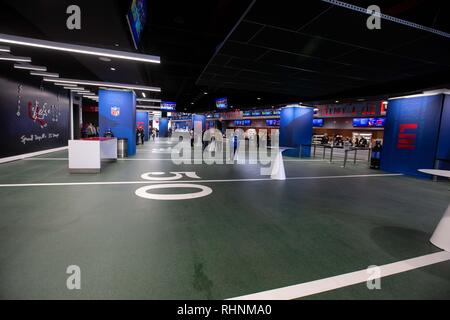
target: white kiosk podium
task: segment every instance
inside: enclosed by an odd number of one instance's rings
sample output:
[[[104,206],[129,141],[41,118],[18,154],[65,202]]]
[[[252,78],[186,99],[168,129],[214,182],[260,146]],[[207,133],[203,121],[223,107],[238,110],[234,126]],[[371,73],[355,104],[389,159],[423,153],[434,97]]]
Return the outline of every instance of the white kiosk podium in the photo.
[[[439,223],[432,236],[430,240],[434,245],[450,253],[450,205],[449,205],[443,217]],[[444,170],[420,169],[418,171],[435,176],[445,177],[450,179],[450,171]]]
[[[117,160],[117,138],[107,138],[97,137],[95,138],[90,138],[78,140],[69,140],[69,171],[72,173],[97,173],[101,171],[101,160],[110,160],[114,161]]]

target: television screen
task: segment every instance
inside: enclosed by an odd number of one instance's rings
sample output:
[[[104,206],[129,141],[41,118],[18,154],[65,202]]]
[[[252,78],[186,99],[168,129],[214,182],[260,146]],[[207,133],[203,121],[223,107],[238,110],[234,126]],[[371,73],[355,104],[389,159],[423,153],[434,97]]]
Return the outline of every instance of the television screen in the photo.
[[[252,116],[261,116],[261,111],[253,111],[252,114]]]
[[[166,111],[175,111],[176,109],[176,103],[174,102],[162,101],[161,104],[161,110]]]
[[[266,120],[266,125],[269,126],[280,126],[280,120],[278,119],[268,119],[270,120]]]
[[[250,117],[252,114],[252,112],[250,111],[245,111],[244,113],[243,111],[243,116],[246,117]]]
[[[354,118],[353,121],[353,127],[384,127],[385,122],[385,118]]]
[[[274,110],[273,113],[273,115],[280,115],[281,111],[278,109],[279,110]]]
[[[227,109],[228,107],[228,105],[227,98],[217,98],[216,101],[216,107],[219,109]]]
[[[147,19],[147,0],[133,0],[131,6],[130,10],[127,15],[127,19],[129,27],[131,32],[134,45],[136,49],[138,49],[138,45],[140,41],[141,35]]]
[[[324,119],[313,119],[313,127],[323,127],[324,125]]]
[[[262,114],[264,116],[272,116],[273,112],[272,114],[272,111],[263,111]]]
[[[235,120],[234,122],[235,126],[250,126],[251,124],[251,120]]]

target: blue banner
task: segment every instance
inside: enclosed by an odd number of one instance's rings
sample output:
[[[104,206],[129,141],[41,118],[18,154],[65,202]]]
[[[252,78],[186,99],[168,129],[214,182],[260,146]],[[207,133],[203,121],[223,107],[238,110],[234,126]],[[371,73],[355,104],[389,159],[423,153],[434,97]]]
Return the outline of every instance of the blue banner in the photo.
[[[168,129],[169,122],[168,118],[160,118],[159,127],[159,137],[168,137]]]
[[[301,157],[309,157],[311,152],[310,146],[313,133],[313,118],[314,112],[313,108],[293,106],[288,106],[281,109],[280,122],[280,147],[289,147],[296,148],[293,150],[288,150],[283,154],[290,156],[299,156],[301,148],[302,152]]]
[[[149,116],[148,112],[144,111],[145,112],[137,112],[136,115],[136,124],[137,128],[138,128],[142,127],[144,131],[144,140],[147,141],[149,140]]]
[[[135,155],[136,151],[136,97],[134,92],[124,91],[109,90],[99,89],[99,118],[100,136],[102,136],[109,130],[111,130],[115,137],[128,139],[128,155],[130,156]]]
[[[443,95],[436,95],[390,100],[387,114],[384,137],[384,143],[381,162],[381,169],[387,171],[406,174],[416,176],[428,176],[418,172],[418,169],[432,169],[434,166],[436,151],[443,98]]]
[[[440,129],[439,140],[438,144],[437,159],[441,162],[441,168],[449,169],[450,155],[450,95],[445,95],[445,98],[442,113]],[[447,162],[447,164],[444,163]]]

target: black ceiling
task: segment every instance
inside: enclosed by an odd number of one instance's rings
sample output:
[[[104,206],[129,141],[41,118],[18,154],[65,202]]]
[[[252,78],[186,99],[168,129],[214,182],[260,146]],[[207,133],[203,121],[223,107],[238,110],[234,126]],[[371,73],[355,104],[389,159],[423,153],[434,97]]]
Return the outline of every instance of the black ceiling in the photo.
[[[297,96],[299,101],[309,101],[326,99],[395,93],[450,82],[450,39],[388,21],[383,20],[381,30],[369,30],[366,26],[367,15],[317,0],[302,0],[300,10],[294,1],[283,2],[280,6],[269,2],[257,1],[205,69],[197,81],[198,84],[216,88],[240,88],[260,92],[283,93]],[[444,10],[439,1],[385,1],[380,4],[383,13],[393,12],[398,17],[438,28],[443,31],[448,31],[449,11]],[[353,1],[353,3],[362,6],[375,3],[372,1]]]
[[[161,65],[117,61],[104,62],[94,57],[13,46],[13,54],[31,56],[34,64],[46,65],[50,72],[58,72],[64,77],[140,84],[161,87],[163,92],[151,96],[177,102],[179,111],[194,111],[214,109],[214,98],[227,96],[231,105],[241,108],[269,105],[288,102],[302,102],[378,96],[407,92],[450,83],[450,39],[430,33],[383,20],[381,30],[367,30],[366,25],[367,15],[332,5],[320,0],[283,1],[218,0],[176,1],[148,0],[148,19],[139,48],[139,52],[161,56]],[[0,4],[0,33],[10,34],[135,52],[125,18],[131,0],[39,0],[31,1],[3,0]],[[381,7],[383,13],[450,33],[448,1],[422,0],[398,0],[384,1],[346,0],[363,8],[375,3]],[[67,31],[65,9],[72,4],[78,4],[82,10],[82,30]],[[111,65],[116,68],[115,72],[110,70]]]

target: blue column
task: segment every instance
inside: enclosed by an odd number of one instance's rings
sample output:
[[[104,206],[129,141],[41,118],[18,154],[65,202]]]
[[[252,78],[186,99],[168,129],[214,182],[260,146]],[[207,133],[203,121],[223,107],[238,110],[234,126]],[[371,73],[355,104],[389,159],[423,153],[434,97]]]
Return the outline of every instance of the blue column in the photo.
[[[135,155],[136,151],[136,97],[134,93],[135,92],[99,89],[99,120],[100,134],[102,137],[109,128],[116,138],[128,138],[128,155],[130,156]]]
[[[149,139],[149,116],[148,112],[144,111],[140,111],[136,113],[136,126],[138,127],[142,126],[144,129],[145,136],[144,139],[146,141],[150,140]]]
[[[450,95],[445,95],[445,99],[442,112],[439,138],[437,154],[437,160],[439,160],[439,169],[446,170],[450,170]]]
[[[430,177],[417,171],[419,169],[434,169],[443,99],[444,95],[436,95],[434,96],[426,96],[407,98],[394,99],[389,101],[384,137],[384,142],[381,160],[381,170],[417,176]]]
[[[288,156],[298,157],[300,153],[300,149],[301,145],[310,145],[313,133],[313,118],[314,112],[312,108],[297,106],[288,106],[281,109],[280,120],[280,147],[291,147],[296,149],[284,151],[284,154]],[[309,157],[311,152],[310,147],[302,147],[302,157]]]
[[[159,127],[159,137],[168,137],[168,125],[169,121],[168,118],[160,118]]]

